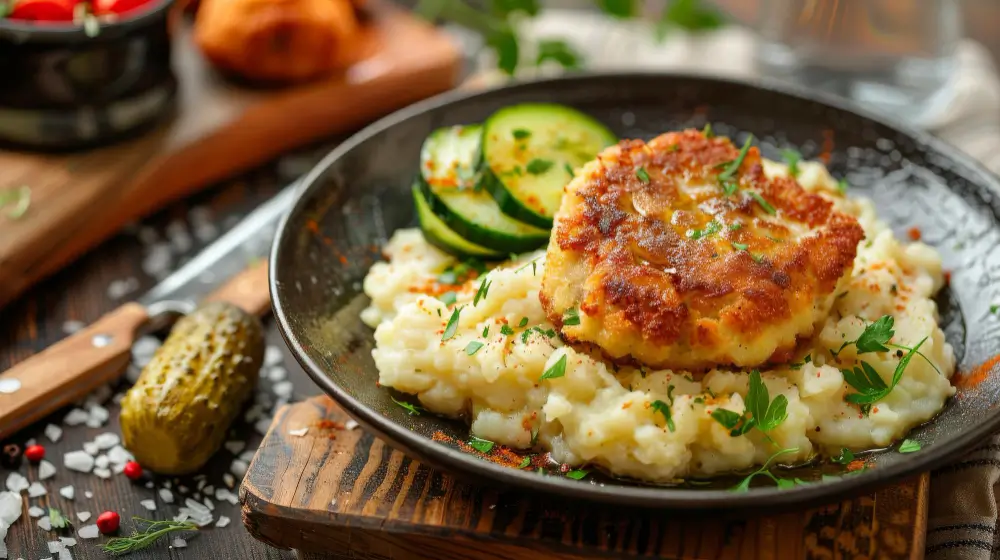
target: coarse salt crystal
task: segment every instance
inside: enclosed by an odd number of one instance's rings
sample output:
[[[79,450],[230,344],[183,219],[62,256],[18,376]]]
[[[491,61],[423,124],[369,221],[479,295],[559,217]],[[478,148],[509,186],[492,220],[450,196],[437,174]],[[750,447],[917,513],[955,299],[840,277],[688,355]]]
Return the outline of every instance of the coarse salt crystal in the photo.
[[[346,421],[344,425],[346,430],[353,430],[359,427],[359,426],[358,422],[357,422],[352,419]]]
[[[232,488],[234,487],[235,483],[235,479],[232,475],[228,473],[224,473],[222,478],[227,487]]]
[[[197,491],[201,491],[206,485],[207,481],[205,478],[201,478],[201,479],[197,481],[196,489]]]
[[[169,504],[174,502],[174,498],[173,494],[169,489],[165,488],[160,488],[158,494],[162,501]]]
[[[230,472],[237,477],[241,478],[245,476],[248,466],[246,462],[240,459],[236,459],[231,463],[230,468]]]
[[[44,516],[39,518],[37,522],[38,527],[45,531],[49,531],[52,529],[51,525],[51,521],[48,516]]]
[[[154,483],[151,481],[147,481],[145,485],[145,488],[149,489],[153,489],[154,487]]]
[[[90,406],[88,410],[89,417],[86,423],[87,427],[96,428],[103,426],[106,423],[110,416],[108,410],[104,407],[95,403],[94,405]]]
[[[38,475],[40,480],[46,480],[52,477],[57,473],[57,468],[50,462],[45,460],[41,460],[39,464],[38,471]]]
[[[245,414],[244,419],[247,422],[252,422],[259,418],[263,413],[263,407],[258,404],[254,404],[249,408]]]
[[[214,495],[215,489],[214,490],[214,485],[207,485],[203,490],[205,495]]]
[[[104,469],[109,467],[110,462],[108,458],[107,455],[101,454],[95,458],[95,467]]]
[[[191,498],[185,498],[185,506],[193,511],[203,514],[211,512],[207,507]]]
[[[184,539],[180,538],[174,538],[172,541],[172,547],[177,548],[183,548],[187,547],[187,543]]]
[[[95,443],[91,442],[86,442],[83,444],[83,448],[86,453],[92,456],[96,456],[100,453],[100,449]]]
[[[129,277],[125,279],[118,279],[114,280],[108,285],[107,294],[110,299],[116,301],[121,299],[138,289],[140,286],[139,280],[134,277]]]
[[[33,518],[39,518],[47,512],[43,508],[36,506],[31,506],[28,511],[29,516]]]
[[[272,419],[266,416],[256,421],[254,425],[256,431],[262,436],[267,435],[271,425]]]
[[[206,497],[202,500],[206,508],[211,511],[214,511],[215,507],[213,502],[212,502],[210,498]]]
[[[19,493],[15,492],[0,492],[0,526],[9,526],[18,520],[22,512],[22,499]],[[3,538],[0,538],[0,542],[2,542]]]
[[[108,458],[112,464],[123,464],[128,462],[134,460],[134,456],[120,445],[116,445],[109,450],[107,454]]]
[[[22,475],[16,472],[11,472],[6,479],[6,487],[10,492],[19,493],[24,490],[27,490],[30,486],[29,481]]]
[[[185,223],[179,220],[173,220],[167,226],[165,232],[167,238],[177,253],[184,253],[192,249],[193,241]]]
[[[85,410],[78,408],[74,408],[63,418],[63,423],[69,426],[76,426],[84,423],[89,419],[89,415]]]
[[[165,276],[171,267],[173,260],[172,250],[170,245],[166,243],[155,243],[150,245],[141,265],[142,270],[149,275],[159,279]]]
[[[172,482],[168,480],[163,482],[163,487],[170,489],[172,488]]]
[[[65,549],[67,547],[59,540],[47,542],[48,550],[51,553],[57,553],[60,551]]]
[[[93,498],[93,494],[91,491],[87,490],[86,492],[85,490],[85,497],[89,499],[92,498]]]
[[[155,501],[152,499],[141,500],[140,505],[150,511],[156,511]]]
[[[293,390],[293,384],[288,381],[283,381],[274,384],[272,388],[273,393],[278,397],[287,399],[291,397]]]
[[[284,381],[287,377],[287,370],[283,367],[274,367],[269,371],[267,376],[270,381],[275,382],[279,382]]]
[[[283,361],[283,355],[281,350],[278,346],[272,345],[267,345],[265,350],[264,361],[264,366],[271,367],[281,364]]]
[[[112,472],[106,468],[93,468],[93,474],[103,479],[108,479],[112,476]]]
[[[217,501],[226,501],[234,505],[238,504],[238,496],[233,493],[227,489],[223,488],[218,488],[215,493],[215,497]]]
[[[183,485],[178,485],[177,490],[180,494],[185,495],[189,493],[189,488]]]
[[[60,427],[53,424],[48,424],[44,430],[45,435],[54,443],[58,442],[62,435],[64,431]]]
[[[75,451],[64,454],[64,466],[69,469],[74,471],[87,473],[93,469],[95,460],[89,453],[81,451]]]
[[[295,430],[289,430],[289,435],[298,437],[302,437],[308,433],[309,429],[308,427],[303,427],[303,428]]]
[[[116,434],[111,432],[107,432],[97,435],[93,441],[100,449],[105,450],[111,449],[120,443],[120,437]]]
[[[231,521],[229,517],[224,516],[220,516],[215,525],[217,527],[221,528],[225,527],[229,525]]]
[[[126,370],[125,377],[128,383],[133,385],[136,384],[142,372],[142,367],[134,363],[130,363]]]
[[[34,482],[29,486],[28,490],[28,494],[30,498],[34,498],[46,495],[47,491],[43,485],[38,482]]]
[[[91,513],[87,511],[80,511],[82,512],[77,512],[76,515],[80,522],[85,522],[91,518]]]
[[[230,451],[233,455],[237,455],[241,452],[246,448],[246,443],[243,441],[227,441],[224,445],[227,450]]]
[[[76,545],[77,543],[76,539],[69,537],[60,537],[60,541],[64,546],[68,547],[72,547]]]
[[[83,539],[94,539],[98,538],[100,534],[100,530],[96,524],[80,527],[77,532],[78,536]]]
[[[75,496],[75,488],[71,485],[60,488],[59,492],[61,496],[69,500],[73,500]]]

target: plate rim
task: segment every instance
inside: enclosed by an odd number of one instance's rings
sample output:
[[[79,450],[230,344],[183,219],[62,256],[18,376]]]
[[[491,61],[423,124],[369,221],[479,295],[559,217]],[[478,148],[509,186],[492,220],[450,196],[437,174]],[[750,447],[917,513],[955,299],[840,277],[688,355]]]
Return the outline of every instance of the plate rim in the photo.
[[[1000,411],[983,422],[973,424],[959,436],[908,455],[908,460],[826,482],[785,489],[774,487],[754,487],[749,492],[737,493],[727,489],[698,490],[648,485],[608,485],[553,476],[539,476],[533,472],[504,467],[430,440],[370,408],[340,388],[306,352],[291,326],[278,289],[277,264],[283,252],[291,216],[299,214],[312,193],[322,187],[323,177],[336,161],[370,138],[406,120],[448,105],[521,88],[547,86],[558,88],[570,84],[595,80],[670,79],[711,81],[721,87],[729,85],[744,86],[827,106],[868,120],[909,137],[920,147],[957,164],[1000,198],[1000,179],[979,162],[945,141],[893,118],[884,116],[827,93],[815,91],[765,78],[735,78],[702,73],[641,71],[620,72],[600,71],[569,74],[537,80],[513,80],[502,85],[482,90],[455,89],[402,108],[361,129],[332,150],[303,177],[294,202],[278,224],[269,259],[269,288],[273,311],[281,336],[309,377],[350,415],[392,445],[433,465],[440,466],[457,474],[483,477],[485,483],[504,485],[577,499],[642,508],[668,508],[676,510],[738,510],[785,509],[834,501],[869,491],[899,479],[928,472],[959,458],[982,438],[1000,429]]]

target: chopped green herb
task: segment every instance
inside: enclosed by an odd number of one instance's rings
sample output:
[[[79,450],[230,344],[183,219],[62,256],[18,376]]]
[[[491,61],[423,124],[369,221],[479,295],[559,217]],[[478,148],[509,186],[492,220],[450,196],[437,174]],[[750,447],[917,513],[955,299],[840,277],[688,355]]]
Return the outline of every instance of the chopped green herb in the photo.
[[[571,178],[575,178],[575,173],[573,167],[568,163],[564,163],[564,167],[565,171],[569,174]]]
[[[710,122],[706,122],[703,128],[702,133],[704,137],[709,138],[713,138],[715,135],[712,126]]]
[[[515,334],[515,332],[508,324],[504,323],[501,327],[501,334],[508,336]]]
[[[563,377],[565,373],[567,361],[567,357],[564,353],[558,361],[546,370],[543,374],[540,379],[541,380]]]
[[[550,169],[553,165],[552,161],[535,158],[528,163],[525,168],[528,173],[534,175],[539,175],[544,173]]]
[[[523,317],[520,321],[518,325],[519,329],[524,327],[528,324],[529,320],[527,317]]]
[[[769,203],[758,193],[754,191],[746,191],[768,214],[772,215],[776,214],[776,209]]]
[[[674,432],[676,428],[672,418],[671,405],[661,400],[656,400],[651,405],[652,410],[656,413],[660,413],[664,416],[667,426],[670,432]]]
[[[747,251],[748,249],[748,245],[746,244],[739,243],[735,242],[731,242],[732,247],[736,250],[739,251]]]
[[[442,302],[449,306],[456,303],[457,297],[456,293],[452,291],[443,293],[439,298]]]
[[[713,220],[707,224],[703,230],[689,230],[686,236],[696,241],[697,240],[708,237],[722,230],[722,225],[720,222]]]
[[[68,518],[57,508],[49,507],[48,510],[48,516],[52,529],[65,529],[72,526],[72,521]]]
[[[711,417],[724,427],[729,430],[732,437],[740,436],[752,429],[753,425],[749,420],[745,421],[746,415],[742,415],[730,410],[721,408],[717,408],[711,412]]]
[[[485,326],[483,330],[482,335],[483,338],[487,338],[489,335],[489,325]]]
[[[756,262],[760,264],[764,262],[764,255],[761,253],[751,253],[751,258]]]
[[[739,230],[742,226],[742,224],[738,222],[737,222],[730,224],[729,228],[731,231],[735,231]]]
[[[393,402],[407,411],[411,415],[415,416],[419,416],[423,408],[403,401],[396,400],[394,397],[390,397]]]
[[[999,311],[1000,313],[1000,305],[998,305],[994,304],[989,307],[989,310],[991,314],[998,314]]]
[[[643,183],[650,183],[650,178],[648,173],[644,167],[639,167],[636,173],[637,178]]]
[[[31,204],[31,197],[32,191],[30,187],[25,186],[14,188],[0,189],[0,209],[10,204],[14,205],[7,213],[7,217],[12,220],[16,220],[22,218],[27,212]]]
[[[477,341],[470,341],[467,346],[465,350],[467,355],[471,356],[477,353],[484,345],[484,343]]]
[[[577,470],[572,470],[567,472],[565,476],[572,479],[576,480],[580,480],[586,477],[590,472],[586,470],[579,469]]]
[[[474,449],[482,453],[489,453],[494,447],[495,443],[489,440],[483,439],[475,436],[471,436],[467,444]]]
[[[525,269],[530,265],[533,270],[533,274],[534,276],[536,263],[542,256],[533,259],[527,263],[515,270],[515,274]]]
[[[735,160],[721,164],[722,170],[718,176],[718,180],[722,186],[726,197],[734,194],[738,188],[736,177],[752,143],[753,137],[751,134],[746,140]]]
[[[798,362],[789,364],[790,369],[797,370],[802,368],[806,364],[811,362],[811,355],[806,355],[802,362]]]
[[[782,157],[788,167],[789,174],[793,177],[798,177],[800,170],[798,165],[802,158],[800,153],[791,149],[786,149],[782,151]]]
[[[909,439],[905,439],[900,445],[898,449],[900,453],[912,453],[921,450],[921,444],[915,440]]]
[[[531,131],[524,129],[514,129],[512,132],[512,136],[517,140],[522,140],[527,138],[531,136]]]
[[[530,456],[525,456],[522,460],[518,467],[519,469],[523,469],[529,466],[530,465],[532,461]]]
[[[748,410],[753,416],[759,429],[765,432],[772,430],[782,423],[787,417],[786,409],[788,402],[787,397],[780,395],[771,400],[766,386],[762,381],[759,370],[752,370],[750,375],[746,406]]]
[[[462,307],[457,307],[453,312],[447,324],[442,336],[442,341],[446,341],[452,338],[455,334],[457,330],[459,317]]]
[[[474,297],[473,305],[476,306],[480,300],[484,300],[486,298],[489,289],[491,285],[491,281],[488,281],[487,276],[484,276],[478,289]]]
[[[148,547],[167,534],[179,531],[198,531],[198,526],[189,520],[184,522],[170,520],[160,521],[154,521],[133,516],[133,522],[145,523],[145,528],[141,533],[134,528],[132,533],[125,537],[113,537],[100,546],[104,551],[114,555],[122,555],[131,553]]]
[[[759,475],[763,475],[769,477],[777,484],[779,488],[785,488],[790,487],[788,483],[782,483],[781,479],[770,473],[769,468],[772,461],[782,454],[798,452],[798,448],[786,448],[778,451],[771,455],[761,467],[744,478],[739,484],[731,489],[736,492],[745,492],[749,490],[749,486],[753,478]],[[794,486],[794,481],[791,485]]]
[[[679,151],[680,148],[679,144],[673,144],[669,146],[666,149],[668,153],[673,152]]]
[[[581,321],[579,315],[578,309],[574,307],[566,310],[563,316],[563,326],[569,326],[580,325]]]
[[[851,450],[843,446],[839,455],[832,458],[832,461],[839,464],[846,465],[850,463],[855,460],[855,456]]]
[[[582,63],[582,56],[571,45],[564,41],[560,40],[540,40],[537,46],[538,52],[535,64],[540,65],[549,60],[556,62],[564,68],[569,69],[575,69],[580,67]]]
[[[704,404],[704,398],[702,397],[695,397],[693,400],[694,403],[699,404]]]
[[[856,367],[852,370],[848,369],[841,369],[845,381],[858,392],[844,396],[846,401],[859,405],[863,414],[867,415],[870,410],[872,404],[887,396],[899,382],[905,369],[911,360],[913,355],[918,352],[921,345],[926,341],[926,336],[901,358],[895,369],[891,383],[887,385],[873,368],[866,362],[861,362],[861,367]]]
[[[846,179],[843,178],[838,181],[837,186],[838,191],[842,194],[846,193],[849,187],[849,185]]]
[[[531,438],[530,445],[534,447],[537,443],[539,432],[539,431],[537,427],[533,427],[531,431]]]

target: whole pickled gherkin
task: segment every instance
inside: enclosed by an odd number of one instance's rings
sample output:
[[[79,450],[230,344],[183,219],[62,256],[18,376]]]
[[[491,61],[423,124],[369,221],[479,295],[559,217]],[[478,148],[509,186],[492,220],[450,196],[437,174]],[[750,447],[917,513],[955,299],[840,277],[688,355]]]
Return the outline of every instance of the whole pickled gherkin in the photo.
[[[138,380],[122,400],[120,420],[124,443],[143,467],[160,474],[177,475],[192,473],[202,467],[221,445],[231,424],[254,391],[263,359],[265,345],[262,326],[259,319],[228,303],[214,302],[204,305],[177,321],[168,337],[142,372]]]

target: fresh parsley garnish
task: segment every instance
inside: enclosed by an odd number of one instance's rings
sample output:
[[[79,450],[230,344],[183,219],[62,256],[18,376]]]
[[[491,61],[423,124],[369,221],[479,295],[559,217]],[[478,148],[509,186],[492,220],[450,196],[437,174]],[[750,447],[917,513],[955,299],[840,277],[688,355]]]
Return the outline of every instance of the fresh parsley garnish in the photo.
[[[705,229],[689,230],[686,236],[693,240],[697,240],[708,237],[722,230],[722,224],[719,222],[714,220],[705,225]]]
[[[729,196],[735,193],[738,188],[736,177],[741,166],[748,152],[754,136],[749,135],[735,160],[721,164],[722,170],[717,178],[723,189],[725,196]]]
[[[67,517],[57,508],[49,507],[48,510],[48,516],[52,529],[65,529],[72,526],[71,520]]]
[[[569,326],[580,325],[581,323],[578,309],[574,307],[575,308],[570,308],[565,311],[563,317],[563,326]]]
[[[459,317],[462,307],[456,307],[448,321],[442,336],[442,341],[446,341],[452,338],[455,334],[457,330]]]
[[[902,357],[898,363],[893,374],[891,384],[886,385],[875,369],[866,362],[861,361],[861,366],[853,369],[841,369],[846,382],[858,392],[844,396],[846,401],[854,404],[858,404],[863,414],[867,415],[871,409],[871,405],[888,395],[900,380],[913,355],[918,352],[921,345],[926,341],[926,336]]]
[[[1000,313],[1000,305],[998,305],[994,304],[989,307],[989,312],[992,314],[998,314],[999,311]]]
[[[422,410],[422,408],[413,404],[398,400],[392,397],[390,397],[393,402],[399,406],[407,411],[410,415],[415,416],[419,416]]]
[[[477,353],[484,345],[484,343],[477,341],[470,341],[466,347],[465,351],[467,355],[471,356]]]
[[[676,428],[675,424],[672,418],[671,405],[661,400],[656,400],[651,405],[652,410],[656,413],[662,414],[666,420],[666,424],[670,432],[674,432]]]
[[[894,336],[894,318],[889,315],[884,315],[866,327],[855,343],[857,349],[857,353],[882,352],[890,350],[884,345]]]
[[[742,224],[738,222],[737,222],[730,224],[729,229],[731,231],[735,231],[739,230],[742,226]]]
[[[798,165],[802,158],[800,153],[791,149],[786,149],[782,151],[782,157],[788,167],[789,174],[793,177],[798,177],[800,170]]]
[[[762,381],[759,370],[752,370],[749,379],[749,388],[745,401],[745,409],[742,415],[732,411],[720,408],[715,409],[711,414],[713,418],[729,430],[731,436],[741,436],[756,427],[765,433],[774,429],[782,423],[787,417],[787,397],[780,395],[771,400],[768,389]]]
[[[838,456],[832,458],[832,461],[839,464],[846,465],[850,463],[855,460],[855,456],[851,450],[845,447],[844,446]]]
[[[565,171],[569,174],[571,178],[575,178],[575,173],[573,167],[568,163],[564,163],[564,167]]]
[[[581,469],[573,470],[567,472],[565,476],[572,479],[576,480],[580,480],[586,477],[589,473],[589,471]]]
[[[486,267],[484,263],[475,259],[471,259],[454,265],[446,269],[438,276],[437,281],[442,284],[457,285],[461,284],[471,276],[473,272],[482,273],[486,271]]]
[[[749,490],[749,486],[751,482],[756,476],[761,475],[766,476],[774,481],[779,488],[787,488],[793,486],[797,483],[803,483],[797,479],[795,480],[781,479],[777,477],[769,471],[771,462],[779,456],[784,454],[797,452],[799,448],[786,448],[778,451],[771,455],[767,460],[760,468],[746,476],[742,481],[730,490],[737,492],[745,492]]]
[[[703,128],[702,133],[705,138],[713,138],[715,135],[710,122],[707,122]]]
[[[501,334],[507,336],[509,336],[515,334],[515,331],[507,324],[505,323],[501,325]]]
[[[731,242],[732,247],[736,250],[739,251],[747,251],[748,249],[748,245],[743,243]]]
[[[526,317],[522,317],[518,325],[519,328],[522,328],[528,325],[529,319]]]
[[[525,168],[528,173],[534,175],[539,175],[544,173],[550,169],[553,165],[552,161],[536,158],[528,162]]]
[[[442,294],[439,298],[445,305],[449,306],[457,302],[457,296],[454,291],[450,291]]]
[[[527,138],[531,136],[531,131],[524,129],[514,129],[512,132],[512,136],[517,140],[522,140]]]
[[[483,338],[487,338],[489,335],[489,325],[485,326],[483,332],[482,331],[482,336]]]
[[[915,440],[909,439],[905,439],[900,445],[898,449],[899,453],[912,453],[921,450],[921,444]]]
[[[837,186],[837,190],[842,194],[846,193],[849,187],[849,185],[846,179],[843,178],[838,181]]]
[[[488,281],[488,277],[484,276],[478,289],[474,297],[473,305],[476,306],[480,300],[484,300],[486,298],[489,289],[491,285],[491,281]]]
[[[746,191],[768,214],[772,215],[776,214],[776,209],[769,203],[758,193],[754,191]]]
[[[470,436],[468,443],[469,446],[478,451],[485,454],[490,452],[493,448],[495,444],[494,442],[474,436]]]
[[[530,465],[532,461],[530,456],[525,456],[522,460],[518,467],[519,469],[523,469],[529,466]]]
[[[639,167],[635,174],[639,180],[643,183],[650,183],[650,178],[648,173],[644,167]]]
[[[802,368],[806,364],[811,362],[811,353],[810,355],[806,355],[802,362],[797,362],[789,364],[790,369],[797,370]]]
[[[567,357],[564,353],[558,361],[546,370],[540,378],[542,380],[563,377],[565,373],[567,361]]]

